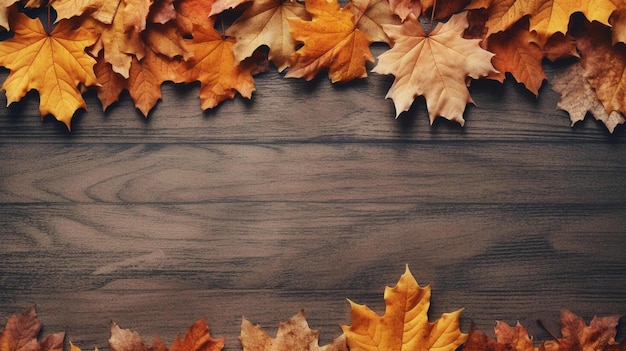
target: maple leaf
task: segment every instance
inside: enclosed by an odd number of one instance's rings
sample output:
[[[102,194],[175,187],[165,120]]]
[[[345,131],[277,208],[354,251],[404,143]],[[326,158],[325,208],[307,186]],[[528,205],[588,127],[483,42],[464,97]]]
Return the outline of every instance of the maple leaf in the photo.
[[[83,15],[84,13],[88,13],[92,17],[97,20],[106,24],[110,24],[112,21],[117,9],[118,2],[114,1],[98,0],[52,0],[49,4],[54,8],[57,14],[57,22],[61,20]]]
[[[348,346],[351,351],[367,351],[384,350],[388,351],[401,350],[423,350],[454,351],[467,340],[467,334],[463,334],[459,329],[459,318],[461,310],[450,313],[444,313],[440,319],[433,323],[429,322],[427,313],[430,305],[430,286],[420,287],[410,272],[408,266],[395,287],[386,287],[384,295],[386,306],[385,315],[379,316],[365,305],[359,305],[351,302],[351,312],[352,326],[341,325],[346,336]]]
[[[103,59],[101,54],[98,58],[98,62],[94,69],[100,84],[98,88],[98,94],[104,110],[112,103],[117,100],[122,90],[127,89],[137,108],[146,116],[162,97],[160,86],[165,81],[176,81],[180,80],[176,67],[180,61],[173,59],[183,52],[183,57],[188,58],[192,55],[182,43],[177,40],[179,36],[175,25],[169,23],[164,25],[154,24],[144,32],[144,57],[140,60],[133,58],[130,66],[129,75],[127,79],[115,72],[110,64]]]
[[[427,35],[421,25],[414,17],[398,26],[390,25],[383,27],[395,43],[392,48],[379,56],[379,61],[373,71],[382,74],[393,74],[395,79],[385,98],[393,99],[396,109],[396,117],[402,112],[408,110],[417,96],[424,95],[428,107],[431,125],[437,116],[442,116],[463,125],[464,121],[462,117],[466,104],[472,102],[466,82],[468,76],[475,79],[496,72],[490,60],[495,55],[479,47],[480,39],[464,39],[462,36],[464,29],[468,27],[467,11],[453,16],[444,24],[439,24]]]
[[[347,351],[345,338],[344,334],[333,340],[330,344],[320,347],[318,343],[319,331],[310,329],[304,314],[302,310],[286,322],[281,322],[275,338],[271,338],[259,325],[254,325],[245,318],[242,319],[240,340],[243,347],[243,351],[286,351],[297,350],[320,351]]]
[[[400,18],[394,14],[386,0],[353,0],[347,4],[346,9],[352,11],[354,15],[353,23],[356,23],[356,28],[363,32],[370,42],[383,42],[392,45],[391,41],[384,31],[383,25],[396,24],[400,24]]]
[[[176,337],[169,351],[219,351],[223,349],[224,343],[224,338],[215,339],[210,336],[209,330],[205,320],[201,318],[190,326],[184,338]],[[112,351],[167,351],[167,347],[160,338],[156,336],[151,346],[145,345],[139,333],[128,329],[122,329],[115,323],[111,323],[111,336],[109,340],[109,344]]]
[[[141,60],[145,54],[144,47],[141,42],[140,34],[145,29],[147,18],[152,1],[150,0],[121,0],[114,2],[118,4],[113,17],[110,22],[104,22],[96,20],[91,21],[87,20],[83,23],[85,27],[93,28],[93,31],[100,33],[99,39],[90,51],[94,56],[98,56],[100,51],[104,49],[104,57],[107,62],[111,63],[114,71],[127,78],[129,74],[130,66],[134,55],[137,59]]]
[[[567,33],[570,17],[573,13],[580,12],[584,14],[589,21],[597,21],[608,25],[610,14],[617,9],[615,5],[611,0],[543,0],[531,1],[509,0],[473,0],[465,9],[473,9],[486,8],[490,14],[486,23],[487,31],[487,36],[508,29],[525,16],[530,16],[530,31],[536,31],[540,39],[540,46],[555,33]]]
[[[194,31],[194,25],[199,25],[207,27],[213,27],[215,20],[211,17],[213,0],[179,0],[176,5],[177,15],[177,20],[182,29],[190,33]]]
[[[322,69],[328,69],[331,82],[344,82],[367,76],[365,61],[375,62],[369,48],[370,41],[362,31],[358,29],[353,21],[354,14],[349,10],[341,8],[336,0],[311,0],[306,2],[306,9],[312,16],[312,21],[297,19],[288,19],[293,37],[304,45],[295,52],[292,65],[285,77],[304,78],[311,81]]]
[[[495,340],[491,339],[487,335],[480,331],[473,329],[469,332],[468,338],[463,348],[464,351],[534,351],[533,340],[529,336],[525,327],[518,323],[513,328],[506,323],[498,321],[494,329],[496,338]]]
[[[612,345],[615,345],[616,327],[619,321],[619,316],[594,317],[588,327],[582,318],[567,310],[561,311],[560,322],[562,337],[556,340],[545,341],[539,349],[549,351],[589,350],[603,350]]]
[[[517,81],[524,84],[526,88],[537,96],[540,88],[546,76],[542,66],[543,52],[536,44],[531,41],[531,34],[524,26],[524,22],[520,22],[505,31],[491,35],[486,41],[486,49],[496,55],[492,58],[493,65],[498,72],[490,75],[489,78],[495,79],[502,83],[506,79],[505,72],[510,72]]]
[[[6,29],[6,30],[10,29],[9,17],[13,7],[12,5],[19,0],[0,0],[0,27]]]
[[[265,45],[269,47],[268,57],[281,72],[290,65],[291,58],[295,52],[296,42],[290,34],[288,18],[297,18],[308,20],[309,16],[304,6],[296,2],[281,0],[255,0],[230,27],[226,30],[225,34],[237,38],[233,48],[236,60],[240,62],[251,55],[259,47]]]
[[[192,324],[182,340],[178,335],[175,339],[172,346],[169,351],[219,351],[223,349],[224,345],[224,338],[216,339],[210,336],[208,325],[206,323],[205,319],[201,319]]]
[[[612,45],[610,33],[610,29],[596,22],[585,24],[585,34],[581,37],[577,39],[577,46],[581,53],[582,58],[581,62],[584,69],[584,76],[588,81],[607,112],[618,111],[626,115],[626,47],[623,45]]]
[[[613,45],[619,42],[626,43],[626,4],[619,0],[614,0],[616,5],[619,7],[617,9],[610,18],[609,22],[612,27],[612,33]]]
[[[72,21],[65,20],[58,23],[50,34],[46,32],[38,19],[31,19],[23,14],[19,14],[12,26],[15,36],[7,40],[0,42],[0,65],[12,70],[2,87],[6,92],[8,104],[20,100],[29,90],[34,89],[38,90],[40,98],[40,112],[42,117],[48,114],[54,115],[56,119],[66,124],[69,130],[72,116],[77,109],[87,107],[78,88],[79,83],[87,86],[98,85],[93,71],[93,67],[96,61],[85,52],[85,48],[93,44],[96,38],[93,33],[81,27],[74,28]]]
[[[172,20],[176,19],[177,13],[174,4],[175,0],[155,0],[150,10],[149,19],[150,23],[155,23],[164,24]]]
[[[624,123],[626,120],[619,112],[613,111],[609,114],[604,108],[590,84],[583,76],[584,70],[580,63],[576,63],[556,74],[551,81],[552,89],[560,93],[561,97],[557,105],[557,107],[568,112],[572,125],[579,121],[583,121],[588,111],[598,120],[603,122],[611,134],[617,125]]]
[[[183,62],[177,67],[182,79],[175,81],[188,83],[199,80],[201,84],[199,95],[203,110],[214,107],[224,100],[234,98],[236,92],[249,99],[255,89],[252,74],[253,67],[246,69],[236,62],[232,48],[234,43],[233,38],[223,38],[214,28],[194,25],[193,38],[186,40],[188,49],[193,53],[193,58]]]
[[[553,62],[561,59],[574,57],[579,58],[579,54],[576,48],[576,41],[570,34],[554,33],[543,46],[543,53],[546,58]]]
[[[13,315],[8,319],[4,329],[0,334],[0,351],[63,351],[63,342],[65,334],[64,332],[57,333],[49,335],[42,341],[38,343],[37,338],[41,330],[41,324],[38,318],[34,307],[19,316]]]

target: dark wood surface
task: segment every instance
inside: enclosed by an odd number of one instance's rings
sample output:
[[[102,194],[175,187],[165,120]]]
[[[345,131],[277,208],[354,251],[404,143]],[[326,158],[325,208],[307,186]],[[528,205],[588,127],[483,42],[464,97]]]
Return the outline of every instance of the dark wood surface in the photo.
[[[350,324],[348,298],[383,313],[383,287],[395,284],[407,264],[420,284],[432,284],[431,319],[462,307],[462,328],[466,333],[472,324],[490,334],[496,320],[525,324],[538,341],[550,336],[534,322],[540,318],[557,333],[560,309],[568,309],[589,320],[595,315],[626,314],[626,134],[621,126],[613,136],[591,118],[571,128],[566,112],[555,110],[559,96],[545,84],[538,99],[513,82],[474,82],[470,90],[478,107],[468,106],[465,128],[440,120],[430,127],[423,99],[418,99],[411,111],[394,120],[393,102],[383,99],[393,78],[376,75],[348,85],[331,85],[324,76],[311,82],[281,78],[276,72],[260,75],[252,102],[238,98],[202,114],[196,86],[163,85],[165,98],[147,120],[140,116],[126,95],[104,115],[93,93],[87,93],[89,111],[76,116],[71,134],[51,119],[40,121],[37,95],[30,93],[25,101],[0,111],[0,320],[36,305],[46,333],[66,330],[68,339],[85,350],[108,349],[109,321],[139,331],[148,343],[157,332],[167,343],[204,315],[215,337],[226,337],[226,350],[240,350],[238,335],[242,315],[273,334],[279,324],[303,308],[312,329],[321,329],[322,344],[341,334],[339,324]]]

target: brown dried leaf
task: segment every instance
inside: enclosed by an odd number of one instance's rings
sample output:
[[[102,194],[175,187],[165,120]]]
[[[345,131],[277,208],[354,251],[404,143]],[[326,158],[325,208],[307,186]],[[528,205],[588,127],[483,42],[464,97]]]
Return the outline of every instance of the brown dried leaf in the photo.
[[[243,347],[243,351],[292,351],[297,350],[320,351],[347,351],[344,333],[327,345],[320,347],[318,344],[319,331],[310,329],[304,315],[302,310],[287,322],[281,322],[275,338],[271,338],[260,326],[254,325],[245,318],[242,319],[240,340]]]

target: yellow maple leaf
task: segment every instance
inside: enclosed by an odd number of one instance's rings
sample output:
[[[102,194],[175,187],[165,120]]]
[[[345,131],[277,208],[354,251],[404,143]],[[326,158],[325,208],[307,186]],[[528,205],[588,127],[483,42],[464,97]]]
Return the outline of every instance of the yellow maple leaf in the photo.
[[[182,79],[175,81],[189,83],[195,81],[199,81],[201,85],[199,95],[203,110],[217,106],[221,101],[234,98],[236,92],[249,99],[255,89],[251,69],[244,68],[236,62],[232,48],[234,43],[233,38],[224,38],[213,28],[194,24],[193,38],[187,40],[187,48],[193,53],[193,57],[182,63],[177,67]]]
[[[409,109],[416,97],[421,95],[425,96],[431,124],[438,115],[464,125],[463,114],[466,104],[472,102],[466,83],[468,76],[475,79],[496,72],[490,60],[495,55],[479,47],[480,39],[464,39],[462,35],[464,30],[468,26],[467,11],[453,16],[444,24],[438,24],[429,35],[425,33],[421,25],[413,15],[400,26],[388,25],[383,27],[395,43],[393,47],[379,56],[379,61],[373,71],[382,74],[393,74],[395,79],[385,98],[393,99],[396,109],[396,116]]]
[[[473,0],[465,9],[473,9],[484,8],[488,9],[489,15],[486,25],[487,29],[487,36],[508,29],[524,16],[530,16],[530,31],[536,31],[540,39],[540,45],[557,32],[567,33],[570,17],[573,13],[580,12],[584,14],[589,21],[597,21],[607,25],[611,15],[617,8],[611,0],[537,0],[533,1],[521,0]]]
[[[308,0],[306,4],[306,9],[312,16],[312,21],[297,19],[288,19],[293,37],[304,45],[295,52],[292,65],[285,77],[304,78],[311,81],[322,69],[328,69],[331,82],[344,82],[367,76],[366,61],[375,61],[369,48],[370,41],[362,31],[357,28],[353,20],[353,13],[349,10],[341,8],[336,0]]]
[[[93,44],[97,38],[92,32],[80,27],[75,28],[71,21],[65,20],[58,23],[50,34],[46,33],[39,19],[32,19],[23,14],[19,14],[12,26],[15,36],[7,40],[0,42],[0,65],[12,70],[2,87],[6,92],[8,104],[20,100],[30,89],[35,89],[39,92],[40,100],[40,112],[42,116],[52,114],[69,128],[72,116],[77,109],[87,107],[78,89],[79,83],[88,86],[98,85],[92,66],[97,62],[85,52],[85,48]]]
[[[265,45],[269,47],[268,58],[275,64],[279,71],[283,71],[290,65],[290,61],[295,51],[296,43],[290,34],[288,18],[310,19],[303,5],[294,1],[274,0],[254,0],[250,6],[243,13],[226,31],[226,35],[235,37],[236,41],[233,47],[236,59],[240,62],[251,55],[260,46]]]
[[[467,334],[461,333],[459,326],[459,318],[461,310],[450,313],[444,313],[438,321],[432,323],[428,321],[427,313],[429,308],[431,291],[430,286],[420,287],[412,275],[407,266],[406,270],[395,287],[386,287],[384,295],[386,310],[384,315],[380,316],[364,305],[359,305],[351,302],[351,309],[352,326],[341,325],[346,336],[348,346],[351,351],[380,351],[421,350],[454,351],[467,340]]]
[[[245,318],[242,319],[240,340],[243,347],[243,351],[288,351],[297,350],[320,351],[347,351],[346,344],[345,335],[342,335],[333,340],[330,344],[323,346],[319,346],[318,341],[319,331],[310,329],[302,310],[287,322],[281,322],[275,338],[271,338],[260,326],[254,325]]]

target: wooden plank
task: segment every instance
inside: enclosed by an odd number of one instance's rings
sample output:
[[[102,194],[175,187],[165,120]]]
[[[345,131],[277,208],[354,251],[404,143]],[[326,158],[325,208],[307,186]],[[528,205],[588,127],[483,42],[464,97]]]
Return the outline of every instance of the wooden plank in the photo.
[[[622,175],[626,168],[626,152],[609,144],[590,147],[584,145],[552,144],[528,146],[517,144],[492,145],[461,143],[451,145],[323,144],[298,144],[218,145],[67,145],[51,146],[44,144],[11,146],[6,144],[0,157],[2,186],[0,190],[0,201],[6,203],[68,202],[159,203],[187,203],[221,201],[294,201],[320,202],[335,201],[502,203],[566,202],[571,203],[624,202]]]

